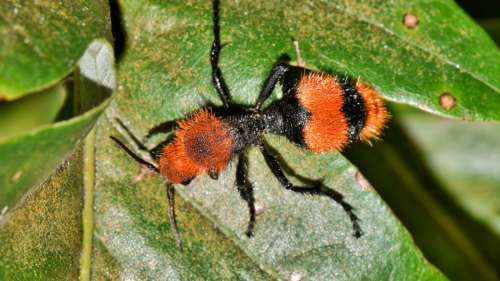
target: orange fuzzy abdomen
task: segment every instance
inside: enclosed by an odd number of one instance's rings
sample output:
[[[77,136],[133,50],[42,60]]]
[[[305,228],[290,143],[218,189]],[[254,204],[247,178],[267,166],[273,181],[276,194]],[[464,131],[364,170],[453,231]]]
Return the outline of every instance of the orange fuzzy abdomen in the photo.
[[[372,139],[378,139],[385,124],[390,117],[390,115],[385,107],[382,99],[378,93],[372,88],[362,83],[357,83],[356,89],[360,94],[363,98],[365,106],[366,114],[366,119],[365,124],[362,130],[361,130],[359,138],[363,141],[368,141]]]
[[[305,125],[303,132],[304,142],[311,151],[316,152],[321,152],[333,150],[340,150],[349,141],[347,131],[348,127],[348,123],[342,110],[343,102],[343,91],[340,84],[336,81],[335,77],[316,73],[314,73],[303,77],[300,81],[297,88],[297,97],[300,103],[310,114],[309,119]]]
[[[316,73],[312,73],[301,78],[297,88],[297,97],[302,107],[310,114],[302,132],[305,144],[312,152],[322,152],[334,150],[340,150],[351,141],[359,139],[365,141],[378,138],[389,116],[382,99],[374,89],[358,81],[355,86],[346,81],[340,83],[336,76]]]

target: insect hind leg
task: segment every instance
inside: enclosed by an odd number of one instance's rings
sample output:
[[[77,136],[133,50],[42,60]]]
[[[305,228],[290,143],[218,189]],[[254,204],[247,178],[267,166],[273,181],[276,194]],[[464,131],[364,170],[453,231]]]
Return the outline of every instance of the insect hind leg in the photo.
[[[291,183],[285,175],[279,163],[273,155],[269,151],[263,143],[260,148],[260,149],[264,157],[265,161],[275,177],[285,189],[304,194],[325,196],[333,200],[340,205],[348,216],[352,224],[353,232],[354,230],[353,237],[359,238],[364,234],[359,223],[360,220],[354,212],[354,208],[350,204],[344,200],[344,196],[340,193],[334,190],[327,188],[322,185],[304,186],[296,186]]]

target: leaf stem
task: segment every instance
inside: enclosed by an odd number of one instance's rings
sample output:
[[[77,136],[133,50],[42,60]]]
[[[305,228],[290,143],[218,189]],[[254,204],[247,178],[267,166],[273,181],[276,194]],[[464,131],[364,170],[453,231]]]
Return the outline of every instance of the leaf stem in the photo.
[[[82,221],[83,227],[82,250],[80,260],[80,281],[90,281],[91,271],[91,262],[93,243],[92,244],[93,230],[93,199],[95,167],[95,138],[96,136],[94,127],[88,134],[84,141],[83,158],[83,184],[84,200]]]

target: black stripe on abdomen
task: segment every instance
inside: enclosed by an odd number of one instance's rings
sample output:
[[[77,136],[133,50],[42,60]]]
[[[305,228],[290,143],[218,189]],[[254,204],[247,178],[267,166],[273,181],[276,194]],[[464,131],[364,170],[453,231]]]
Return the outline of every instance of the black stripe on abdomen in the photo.
[[[354,141],[359,139],[359,135],[361,131],[365,125],[367,114],[365,103],[363,98],[356,88],[351,82],[348,78],[341,78],[338,80],[343,90],[343,103],[342,110],[348,122],[348,137],[350,141]]]

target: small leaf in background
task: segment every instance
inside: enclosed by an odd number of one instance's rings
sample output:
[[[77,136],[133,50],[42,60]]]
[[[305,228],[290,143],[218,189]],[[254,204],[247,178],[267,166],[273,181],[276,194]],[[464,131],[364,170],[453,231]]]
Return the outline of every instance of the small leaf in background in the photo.
[[[53,85],[72,72],[81,56],[91,42],[97,38],[105,38],[108,34],[110,27],[108,1],[88,1],[82,0],[58,2],[50,1],[4,0],[0,6],[0,35],[2,39],[0,43],[0,99],[12,100],[31,93],[39,91]]]
[[[498,144],[496,144],[498,124],[470,123],[444,119],[403,107],[396,107],[393,120],[389,125],[391,129],[387,131],[383,142],[377,143],[372,147],[357,145],[347,151],[348,158],[365,173],[367,178],[414,236],[417,244],[427,258],[453,280],[495,280],[500,259],[496,250],[500,245],[498,230],[498,214],[494,212],[500,204],[492,194],[498,193],[498,178],[496,170],[500,164]]]
[[[466,215],[457,212],[457,216],[462,228],[473,240],[481,252],[497,271],[500,264],[500,255],[496,249],[500,249],[500,145],[498,141],[500,136],[500,125],[492,123],[477,123],[463,122],[438,118],[425,114],[407,114],[402,115],[402,121],[409,135],[419,146],[430,168],[443,187],[445,194],[452,199]]]
[[[44,181],[45,174],[53,173],[53,167],[57,167],[69,152],[73,151],[107,105],[109,100],[103,100],[101,104],[80,116],[51,125],[21,137],[10,139],[0,145],[0,158],[11,165],[0,167],[1,175],[7,174],[14,169],[20,169],[9,178],[0,177],[4,181],[0,190],[2,210],[0,217],[0,239],[3,251],[0,255],[0,280],[76,280],[80,271],[79,261],[82,248],[82,179],[85,175],[81,164],[83,160],[78,151],[66,162],[50,180],[38,186],[37,182]],[[82,86],[82,89],[95,88],[95,86]],[[99,100],[93,100],[94,104]]]
[[[92,126],[97,118],[106,106],[110,96],[109,81],[115,73],[109,71],[113,64],[111,45],[103,42],[110,37],[110,21],[107,1],[72,1],[67,3],[39,1],[35,3],[27,1],[9,0],[0,4],[0,33],[3,39],[0,44],[0,96],[3,101],[2,108],[9,109],[11,118],[22,115],[24,120],[29,120],[30,128],[22,126],[21,119],[14,121],[2,117],[0,127],[5,128],[15,126],[17,132],[24,131],[20,134],[13,130],[9,130],[9,137],[0,138],[0,163],[10,163],[0,167],[0,208],[12,208],[27,190],[45,180],[54,170],[71,152]],[[89,58],[80,61],[84,70],[87,65],[100,65],[102,73],[94,74],[103,76],[100,85],[95,80],[88,84],[85,71],[80,75],[66,76],[76,70],[80,59],[87,49]],[[54,99],[48,104],[50,95],[38,93],[38,91],[47,92],[46,88],[66,92],[66,102],[60,109],[55,108]],[[44,96],[43,102],[39,97],[35,105],[32,97],[20,98],[27,95]],[[79,88],[84,86],[92,83],[94,88]],[[98,49],[107,50],[99,53]],[[101,47],[96,50],[96,44]]]
[[[55,121],[64,104],[67,97],[67,92],[62,82],[55,86],[48,89],[11,102],[0,103],[0,139],[5,139],[28,131],[39,126],[51,123]]]
[[[74,103],[78,108],[91,108],[81,115],[62,121],[35,128],[21,135],[0,140],[0,162],[10,164],[1,167],[0,172],[0,204],[3,208],[7,206],[12,207],[28,189],[41,183],[73,150],[94,124],[96,120],[109,103],[109,96],[112,89],[102,86],[114,81],[113,72],[103,72],[104,76],[92,76],[100,73],[93,74],[89,69],[89,78],[84,77],[85,71],[76,77],[74,92]],[[105,64],[112,64],[112,51],[109,44],[101,42],[97,42],[89,47],[90,55],[83,55],[88,60],[95,60],[94,55],[96,54],[107,57],[96,65],[106,68]],[[97,84],[92,77],[100,77],[106,81],[96,81],[104,84]],[[29,112],[29,108],[23,108],[22,111]],[[88,61],[83,64],[93,64]],[[91,100],[86,102],[87,97]],[[99,53],[94,50],[101,50]]]

